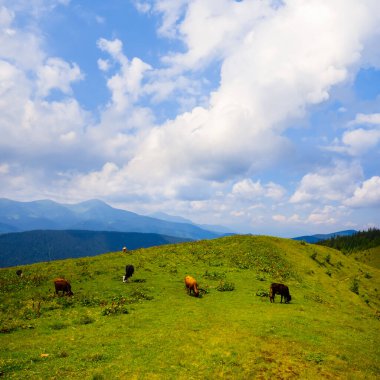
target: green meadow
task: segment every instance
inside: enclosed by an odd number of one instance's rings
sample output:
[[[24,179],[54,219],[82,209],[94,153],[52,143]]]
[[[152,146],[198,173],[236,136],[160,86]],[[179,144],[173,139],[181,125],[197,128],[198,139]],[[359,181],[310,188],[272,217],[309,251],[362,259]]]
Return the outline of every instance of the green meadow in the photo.
[[[13,379],[297,379],[380,379],[380,269],[367,264],[378,261],[366,257],[366,263],[333,249],[280,238],[257,236],[233,236],[218,239],[135,250],[127,253],[115,252],[93,257],[41,263],[22,267],[24,275],[21,279],[15,275],[16,267],[0,270],[1,303],[0,318],[0,377]],[[269,303],[268,292],[271,282],[280,282],[289,286],[292,302],[282,305],[278,295],[275,303]],[[54,296],[54,277],[63,277],[70,281],[74,297]],[[201,290],[201,298],[187,295],[183,278],[189,274],[196,278]],[[134,264],[135,273],[128,283],[121,282],[126,264]]]

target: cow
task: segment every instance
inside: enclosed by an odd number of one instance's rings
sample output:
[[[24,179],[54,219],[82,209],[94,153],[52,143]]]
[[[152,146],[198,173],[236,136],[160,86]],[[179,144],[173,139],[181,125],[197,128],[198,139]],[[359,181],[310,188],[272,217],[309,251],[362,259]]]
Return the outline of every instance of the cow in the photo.
[[[16,274],[18,277],[22,277],[23,275],[23,271],[20,269],[16,271]]]
[[[124,246],[122,249],[123,253],[126,253],[127,251],[127,247]]]
[[[187,289],[188,294],[191,295],[192,291],[195,297],[199,297],[199,291],[198,287],[197,282],[194,278],[190,276],[186,276],[185,279],[185,285]]]
[[[269,293],[270,303],[274,302],[275,298],[276,293],[277,294],[281,295],[281,304],[284,297],[285,300],[285,304],[291,301],[291,295],[290,295],[288,286],[287,286],[283,284],[276,283],[272,283],[270,287]]]
[[[72,290],[71,292],[71,287],[70,283],[66,280],[62,278],[58,278],[54,279],[55,290],[55,294],[59,295],[59,291],[62,291],[63,296],[65,293],[69,296],[72,296],[73,294]]]
[[[132,265],[126,265],[126,271],[124,276],[123,277],[123,283],[128,282],[128,279],[133,276],[134,270],[134,266]]]

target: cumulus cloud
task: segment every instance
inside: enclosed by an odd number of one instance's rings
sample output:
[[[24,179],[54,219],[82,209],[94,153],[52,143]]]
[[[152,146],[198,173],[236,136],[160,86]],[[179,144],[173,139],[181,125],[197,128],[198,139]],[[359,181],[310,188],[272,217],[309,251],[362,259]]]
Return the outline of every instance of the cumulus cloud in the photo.
[[[355,119],[349,122],[348,125],[351,129],[343,133],[341,140],[337,139],[336,140],[333,145],[327,147],[324,149],[340,153],[344,153],[353,156],[361,156],[368,153],[380,143],[380,114],[377,113],[373,114],[363,114],[361,113],[356,115]],[[356,128],[357,125],[362,125],[363,127]]]
[[[353,196],[347,199],[344,203],[348,206],[356,208],[371,207],[380,207],[380,176],[373,176],[373,177],[363,182],[360,186],[355,189]]]
[[[260,181],[254,182],[250,179],[244,179],[234,184],[232,190],[231,195],[240,198],[248,199],[252,200],[259,199],[263,197],[270,198],[274,200],[279,200],[283,198],[285,194],[286,190],[281,186],[272,182],[269,183],[263,186]]]
[[[357,184],[363,177],[362,169],[360,165],[356,163],[349,164],[342,162],[337,162],[334,166],[326,168],[322,168],[315,172],[306,174],[302,179],[297,189],[290,199],[290,203],[303,203],[319,201],[343,201],[353,192]]]
[[[357,114],[354,120],[349,123],[349,125],[366,124],[370,124],[380,125],[380,113],[366,114],[361,113]]]
[[[123,53],[122,48],[123,47],[122,43],[119,39],[109,40],[102,38],[98,40],[98,47],[103,51],[107,52],[120,66],[120,71],[108,79],[107,85],[111,92],[112,96],[112,105],[117,112],[123,112],[137,100],[141,94],[142,85],[141,84],[145,72],[151,69],[151,66],[140,59],[135,57],[130,62],[128,59]],[[102,60],[98,61],[99,66],[103,71],[107,71],[109,64],[107,61]]]
[[[84,79],[84,75],[81,72],[77,64],[70,64],[59,58],[48,58],[45,64],[37,69],[37,74],[38,78],[37,83],[38,90],[36,91],[42,96],[48,96],[51,90],[56,89],[66,94],[71,94],[71,83],[80,80]]]
[[[328,99],[331,87],[345,80],[350,66],[359,60],[363,42],[369,34],[376,18],[370,8],[355,1],[310,1],[306,2],[294,0],[275,10],[266,3],[246,2],[225,2],[217,9],[215,2],[192,2],[188,4],[184,19],[178,25],[179,30],[186,27],[185,41],[189,47],[184,54],[168,56],[168,63],[185,67],[188,59],[189,65],[199,60],[193,52],[189,41],[198,41],[201,37],[211,41],[199,54],[203,59],[215,51],[216,47],[212,36],[229,31],[232,7],[238,14],[243,26],[230,26],[239,30],[235,33],[226,33],[222,44],[225,48],[221,69],[220,87],[211,95],[209,107],[198,107],[153,130],[137,150],[136,158],[130,162],[130,171],[141,173],[150,167],[153,176],[182,175],[196,170],[202,178],[223,180],[233,173],[237,175],[273,164],[289,150],[289,143],[281,134],[288,118],[302,115],[308,106]],[[248,12],[243,12],[247,6],[257,7],[253,17],[246,19]],[[207,28],[215,32],[210,37],[204,33],[207,19]],[[200,19],[192,18],[195,12]]]
[[[328,100],[333,87],[350,79],[363,62],[363,50],[379,33],[380,3],[374,0],[299,0],[275,1],[189,0],[134,1],[138,11],[161,17],[159,36],[177,39],[181,48],[163,54],[157,68],[137,57],[127,58],[121,39],[98,38],[99,58],[97,62],[110,93],[110,100],[92,113],[84,111],[75,95],[73,83],[87,78],[77,63],[50,56],[44,47],[43,33],[37,28],[23,28],[14,21],[23,5],[33,13],[40,1],[27,2],[16,0],[14,8],[8,0],[0,8],[0,102],[2,142],[0,158],[2,175],[10,177],[18,156],[35,170],[42,164],[44,174],[39,173],[31,183],[51,177],[50,188],[73,199],[95,197],[118,200],[144,199],[144,202],[217,217],[237,216],[250,223],[263,223],[272,219],[282,223],[318,223],[324,219],[333,223],[333,209],[315,209],[306,217],[299,211],[286,213],[276,208],[288,192],[283,185],[271,180],[269,171],[296,149],[285,133],[290,125],[288,121],[306,114],[314,105]],[[292,205],[301,206],[306,202],[346,202],[347,207],[365,203],[363,194],[374,194],[375,180],[364,181],[360,164],[338,162],[330,167],[313,170],[304,175],[290,200]],[[378,114],[358,114],[335,148],[357,157],[379,144]],[[156,119],[159,101],[188,110],[161,122]],[[12,189],[30,180],[18,170]],[[48,95],[57,90],[64,95],[63,100],[50,100]],[[61,2],[50,0],[40,7],[47,11]],[[220,79],[211,86],[206,79],[209,71]],[[50,171],[50,161],[60,161],[60,171]],[[54,157],[50,160],[38,159],[38,155]],[[4,159],[8,154],[13,162]]]

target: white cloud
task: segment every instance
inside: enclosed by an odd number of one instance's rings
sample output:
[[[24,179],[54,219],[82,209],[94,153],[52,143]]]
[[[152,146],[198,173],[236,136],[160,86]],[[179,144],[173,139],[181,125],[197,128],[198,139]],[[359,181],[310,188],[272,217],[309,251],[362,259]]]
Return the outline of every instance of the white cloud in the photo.
[[[61,91],[66,94],[72,94],[71,83],[77,81],[84,79],[84,76],[81,72],[77,64],[73,63],[71,65],[65,61],[59,58],[48,58],[45,64],[38,69],[37,74],[38,78],[37,83],[38,90],[36,91],[42,96],[48,96],[51,90],[56,89]]]
[[[342,141],[344,145],[343,150],[349,154],[353,156],[358,156],[362,155],[366,153],[371,149],[375,147],[379,144],[380,140],[380,129],[375,129],[367,130],[360,128],[355,130],[346,132],[343,134]]]
[[[349,123],[349,125],[364,124],[371,124],[380,125],[380,113],[368,114],[358,113],[360,114],[357,114],[354,120]]]
[[[145,72],[151,69],[151,66],[136,57],[129,61],[122,51],[123,46],[121,41],[117,39],[111,41],[103,38],[98,40],[98,47],[102,50],[110,54],[113,59],[120,65],[120,71],[108,79],[107,85],[111,92],[112,96],[112,105],[117,112],[123,112],[135,102],[141,94],[142,90],[142,82]],[[98,64],[101,70],[105,71],[110,65],[103,60],[98,60]]]
[[[363,182],[360,187],[357,187],[354,192],[352,197],[346,200],[345,203],[347,205],[355,208],[372,207],[380,207],[380,176],[373,176],[373,177]]]
[[[130,59],[124,54],[122,40],[100,38],[97,42],[100,54],[107,56],[97,60],[98,67],[106,78],[111,99],[91,114],[84,111],[75,96],[72,85],[85,77],[79,65],[49,56],[44,39],[37,22],[31,27],[21,28],[15,20],[20,8],[33,13],[40,8],[46,11],[60,2],[54,1],[32,1],[16,0],[14,8],[9,0],[0,9],[0,75],[1,151],[11,155],[9,163],[1,155],[0,173],[13,181],[10,190],[22,195],[22,187],[27,185],[46,194],[48,186],[38,186],[49,180],[51,194],[74,199],[100,197],[130,204],[135,199],[145,199],[140,204],[179,210],[204,218],[208,215],[221,219],[236,216],[249,225],[267,223],[274,219],[282,223],[332,223],[339,218],[332,209],[316,209],[306,216],[300,211],[304,202],[347,202],[350,206],[364,204],[365,194],[372,194],[370,199],[376,199],[375,182],[364,181],[360,164],[337,164],[305,174],[291,199],[295,210],[281,209],[286,192],[285,186],[270,181],[270,169],[289,156],[294,148],[284,133],[293,117],[302,117],[312,106],[328,99],[332,88],[350,78],[363,62],[363,50],[379,33],[380,3],[372,0],[286,0],[281,7],[271,7],[272,1],[183,0],[135,1],[136,8],[152,17],[161,14],[160,36],[177,38],[181,49],[163,53],[159,68],[155,68],[137,57]],[[378,114],[358,114],[352,125],[363,124],[367,126],[345,132],[336,147],[356,157],[378,144]],[[156,102],[175,103],[187,111],[157,125],[153,109],[162,112]],[[221,80],[210,93],[204,91],[212,86],[206,80],[210,72]],[[66,97],[61,101],[49,101],[47,96],[54,90],[60,90]],[[30,175],[23,175],[21,166],[13,173],[15,160],[23,160]],[[51,161],[59,162],[59,170],[53,167]],[[266,182],[248,178],[261,178]]]
[[[344,153],[353,156],[361,156],[368,153],[380,143],[380,114],[363,114],[361,113],[356,115],[355,119],[349,122],[348,125],[351,129],[343,133],[341,141],[336,138],[333,145],[324,148],[327,150],[340,153]],[[355,128],[356,125],[362,125],[366,128]]]
[[[288,118],[302,115],[308,105],[318,103],[327,99],[332,86],[345,80],[350,66],[360,59],[362,45],[375,21],[375,9],[366,8],[364,4],[353,1],[305,1],[293,0],[276,10],[262,6],[253,17],[247,19],[247,12],[242,11],[249,5],[253,7],[253,2],[222,2],[218,9],[215,2],[192,2],[179,26],[179,30],[186,25],[188,49],[183,55],[171,56],[169,61],[173,64],[186,68],[187,62],[192,63],[212,56],[217,42],[205,47],[203,51],[193,55],[189,41],[193,38],[197,42],[201,37],[207,40],[208,34],[204,31],[210,29],[221,32],[228,29],[232,6],[236,13],[236,26],[241,20],[244,25],[235,36],[233,32],[230,41],[228,32],[223,39],[224,53],[222,65],[220,87],[211,95],[209,107],[198,107],[153,130],[137,150],[137,155],[129,164],[131,173],[148,173],[161,180],[169,175],[187,175],[196,171],[200,177],[223,180],[232,174],[237,175],[267,167],[283,156],[289,149],[288,141],[280,135]],[[200,9],[198,13],[201,19],[207,19],[207,25],[193,18],[192,9]],[[215,17],[206,18],[216,13]]]
[[[104,71],[108,71],[110,67],[110,62],[108,60],[98,59],[98,66],[100,70]]]
[[[297,189],[290,199],[290,203],[302,203],[324,201],[344,201],[354,190],[358,181],[362,179],[363,175],[361,167],[357,163],[347,164],[343,162],[337,162],[334,167],[323,168],[313,173],[306,174],[302,179]]]
[[[274,200],[279,200],[283,198],[285,193],[285,189],[281,186],[272,182],[269,183],[263,186],[260,181],[254,182],[250,179],[244,179],[234,184],[232,190],[231,195],[238,199],[240,198],[250,200],[261,199],[259,198],[265,197],[270,198]]]
[[[322,209],[318,209],[313,211],[308,217],[306,221],[308,223],[313,224],[332,225],[336,223],[337,221],[337,208],[330,206],[326,206]]]
[[[286,222],[287,220],[286,216],[279,214],[275,215],[273,215],[272,219],[277,222]]]

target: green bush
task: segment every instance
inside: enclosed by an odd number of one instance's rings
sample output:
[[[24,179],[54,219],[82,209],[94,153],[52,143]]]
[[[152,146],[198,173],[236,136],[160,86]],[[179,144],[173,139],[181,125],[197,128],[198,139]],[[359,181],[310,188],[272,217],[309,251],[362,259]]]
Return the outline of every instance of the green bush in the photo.
[[[82,315],[78,321],[78,324],[83,325],[85,325],[93,323],[95,321],[92,317],[88,315],[84,315],[83,317]]]
[[[226,276],[226,274],[224,273],[213,271],[215,272],[209,272],[207,269],[203,276],[204,277],[211,280],[221,280],[225,278]]]
[[[63,329],[67,327],[67,324],[60,322],[56,322],[52,324],[49,327],[54,330],[59,330]]]
[[[235,287],[234,283],[230,282],[221,281],[218,286],[217,289],[217,290],[223,292],[228,291],[232,291],[236,288]]]
[[[259,289],[258,291],[257,289],[256,296],[263,297],[269,297],[269,292],[266,290]]]
[[[356,294],[359,294],[359,280],[356,278],[355,278],[352,283],[350,287],[350,290]]]

